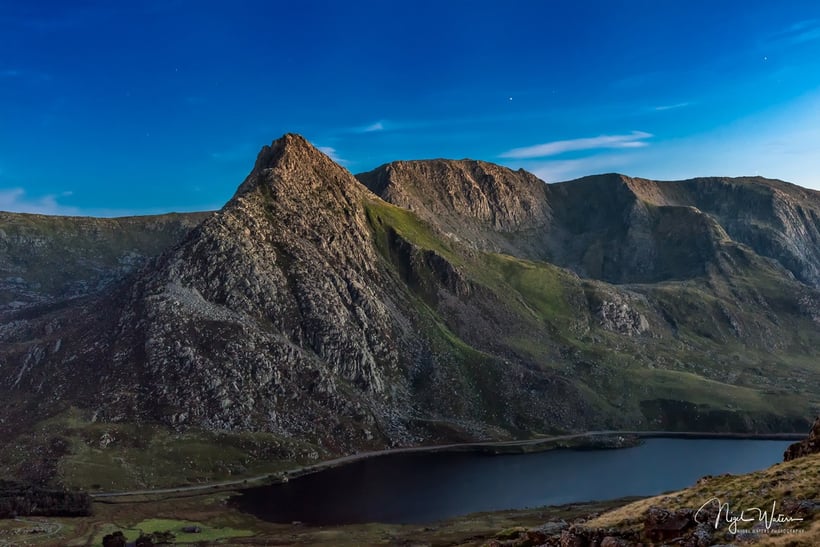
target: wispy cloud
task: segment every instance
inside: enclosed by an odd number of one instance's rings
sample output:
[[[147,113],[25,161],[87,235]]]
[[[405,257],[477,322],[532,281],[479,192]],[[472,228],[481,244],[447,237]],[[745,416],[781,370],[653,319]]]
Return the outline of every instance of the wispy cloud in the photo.
[[[818,27],[811,29],[805,31],[791,36],[790,41],[793,44],[799,44],[820,39],[820,25]]]
[[[0,79],[4,79],[20,81],[45,82],[49,81],[52,79],[50,74],[43,72],[32,70],[22,70],[18,68],[6,68],[4,69],[0,69]]]
[[[393,131],[406,128],[404,123],[398,123],[390,122],[389,124],[384,120],[380,120],[375,122],[363,125],[349,126],[338,129],[338,133],[343,134],[363,134],[379,132],[388,130]]]
[[[335,162],[339,164],[344,165],[348,163],[348,161],[340,157],[339,156],[336,149],[332,147],[324,146],[318,146],[317,149],[329,157]]]
[[[796,45],[820,39],[820,19],[806,19],[794,23],[786,28],[779,31],[770,36],[771,43],[779,43],[789,45]]]
[[[618,154],[608,154],[587,158],[543,161],[524,166],[524,168],[531,172],[541,179],[547,182],[555,182],[569,180],[598,173],[617,171],[622,171],[632,165],[634,159],[628,155]]]
[[[80,212],[76,207],[68,206],[59,203],[58,199],[62,197],[68,197],[73,194],[70,192],[64,192],[60,194],[50,194],[38,197],[29,197],[23,188],[9,188],[7,189],[0,189],[0,210],[4,211],[59,215],[75,215]]]
[[[687,107],[691,105],[691,102],[682,102],[674,104],[667,105],[663,105],[654,107],[654,111],[663,111],[674,110]]]
[[[572,151],[603,149],[614,149],[637,148],[648,146],[647,139],[652,138],[652,134],[640,131],[633,131],[632,133],[623,135],[602,135],[595,137],[556,141],[525,147],[512,149],[501,154],[500,157],[504,158],[521,159],[547,157],[561,154]]]
[[[381,131],[385,129],[384,123],[382,121],[378,121],[374,123],[361,128],[360,127],[360,132],[365,133]]]

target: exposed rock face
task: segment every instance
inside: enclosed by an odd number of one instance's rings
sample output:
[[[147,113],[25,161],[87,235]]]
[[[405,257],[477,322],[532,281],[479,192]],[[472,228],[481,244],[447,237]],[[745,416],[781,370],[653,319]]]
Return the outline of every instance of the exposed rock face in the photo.
[[[173,252],[165,256],[126,293],[117,327],[122,334],[113,344],[112,368],[123,372],[142,362],[142,370],[129,391],[147,388],[152,403],[141,411],[162,422],[232,430],[262,429],[286,435],[317,436],[321,442],[349,449],[351,441],[344,434],[363,436],[377,423],[389,444],[408,440],[402,425],[389,417],[408,398],[407,387],[397,368],[403,343],[402,314],[382,288],[385,281],[372,245],[363,206],[362,189],[350,175],[298,136],[288,135],[261,151],[255,168],[225,208],[204,222]],[[129,413],[129,401],[100,407],[100,416],[108,420]],[[357,425],[337,433],[338,417],[347,417]]]
[[[506,430],[548,420],[568,427],[588,423],[594,415],[575,386],[552,371],[532,369],[528,363],[505,362],[503,376],[499,357],[483,356],[476,362],[433,345],[413,293],[450,303],[454,312],[477,317],[472,286],[452,263],[432,250],[421,248],[392,231],[385,242],[400,271],[394,271],[373,240],[373,222],[365,207],[375,198],[348,173],[295,134],[286,136],[261,151],[254,169],[229,203],[191,232],[176,248],[158,258],[136,278],[70,318],[57,310],[35,320],[8,323],[5,339],[16,344],[6,358],[22,365],[6,374],[4,384],[21,393],[54,397],[93,410],[96,420],[117,421],[149,420],[174,426],[236,431],[263,431],[315,443],[331,453],[346,453],[358,447],[404,445],[422,441],[441,424],[467,438],[510,435]],[[521,382],[540,387],[520,394]],[[495,297],[485,289],[481,292],[492,302]],[[77,386],[76,377],[90,379]]]
[[[534,234],[547,229],[552,215],[545,185],[537,177],[523,170],[515,171],[485,162],[469,160],[431,160],[427,161],[401,161],[388,164],[366,173],[358,174],[357,178],[376,194],[391,203],[414,212],[422,219],[438,227],[444,234],[457,240],[464,240],[481,249],[517,255],[537,254],[539,249],[529,246]]]
[[[802,441],[790,445],[784,454],[784,461],[789,461],[798,458],[806,456],[811,454],[820,453],[820,416],[815,421],[807,438]]]
[[[619,298],[615,300],[603,300],[596,309],[595,313],[603,328],[615,332],[632,336],[637,336],[649,330],[649,324],[645,316],[641,314],[629,305],[624,299]]]

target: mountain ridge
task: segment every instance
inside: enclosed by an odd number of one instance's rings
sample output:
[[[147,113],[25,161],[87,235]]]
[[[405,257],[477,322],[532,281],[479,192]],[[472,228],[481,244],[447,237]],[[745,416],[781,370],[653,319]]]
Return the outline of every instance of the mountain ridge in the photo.
[[[705,240],[684,252],[689,255],[701,255],[701,261],[688,275],[702,275],[708,261],[716,258],[708,248],[729,238],[748,246],[762,256],[775,259],[800,280],[816,287],[820,286],[820,193],[781,181],[759,177],[708,177],[674,181],[655,181],[613,173],[584,177],[570,181],[541,185],[540,194],[534,195],[529,186],[535,176],[497,166],[510,187],[529,197],[523,210],[543,212],[530,226],[518,225],[507,231],[516,235],[516,242],[500,236],[495,222],[488,222],[488,216],[471,208],[473,197],[464,187],[453,183],[454,173],[469,164],[488,165],[470,160],[432,160],[416,162],[394,162],[357,176],[372,190],[388,201],[411,210],[446,234],[458,234],[478,249],[508,252],[521,258],[547,261],[571,269],[580,275],[615,283],[654,282],[671,277],[669,272],[653,271],[653,263],[670,233],[700,227]],[[419,196],[447,196],[432,202],[439,207],[433,210]],[[508,199],[496,208],[515,209],[515,203]]]
[[[817,289],[786,274],[785,266],[732,239],[714,216],[676,205],[663,211],[603,197],[599,216],[584,219],[579,201],[525,173],[479,162],[403,164],[404,182],[427,168],[425,186],[434,185],[442,168],[453,186],[452,201],[419,203],[418,212],[386,202],[301,137],[290,134],[263,148],[252,171],[228,203],[125,279],[61,304],[8,311],[0,325],[0,393],[12,403],[1,411],[0,427],[21,446],[47,446],[40,476],[83,485],[88,462],[115,470],[170,434],[240,443],[249,433],[277,448],[280,459],[319,459],[358,450],[446,441],[524,438],[538,433],[594,429],[651,429],[764,432],[801,430],[817,406],[820,299]],[[525,255],[562,248],[544,238],[574,237],[584,245],[620,241],[646,248],[645,235],[663,243],[666,229],[681,227],[680,244],[648,256],[663,266],[650,271],[659,280],[636,283],[629,277],[641,272],[621,255],[601,254],[602,272],[627,272],[617,285]],[[98,448],[93,436],[116,429],[120,444]],[[122,432],[148,425],[152,433],[137,443]],[[22,472],[8,451],[0,453],[1,469]],[[678,277],[659,274],[677,269],[677,261],[696,266]],[[461,208],[464,192],[475,192],[478,208]],[[508,204],[497,217],[485,213],[495,201]],[[209,462],[199,472],[220,474],[221,464]],[[424,220],[438,209],[451,211],[449,218]],[[522,183],[532,191],[525,197],[512,195]],[[496,252],[502,244],[526,256]],[[499,226],[502,236],[491,234],[487,225]],[[540,192],[554,202],[539,201]]]

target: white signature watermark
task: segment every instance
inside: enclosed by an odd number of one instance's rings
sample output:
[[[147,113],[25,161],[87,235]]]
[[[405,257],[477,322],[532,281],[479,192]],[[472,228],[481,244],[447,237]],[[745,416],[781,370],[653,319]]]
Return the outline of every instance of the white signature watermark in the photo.
[[[695,523],[702,524],[701,513],[709,506],[713,504],[719,508],[714,520],[714,526],[716,530],[723,524],[728,524],[729,533],[735,534],[739,532],[738,526],[742,523],[763,523],[766,533],[770,532],[773,526],[803,521],[805,519],[777,513],[777,501],[772,501],[771,511],[757,507],[749,507],[741,510],[739,514],[732,512],[729,502],[722,503],[719,498],[713,497],[703,504],[694,515]],[[743,528],[740,532],[744,533]]]

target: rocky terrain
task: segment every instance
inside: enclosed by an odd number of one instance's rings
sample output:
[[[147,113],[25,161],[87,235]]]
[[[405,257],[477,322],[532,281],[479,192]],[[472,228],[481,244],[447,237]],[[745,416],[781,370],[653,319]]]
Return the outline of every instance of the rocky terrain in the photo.
[[[664,184],[610,174],[549,186],[527,173],[473,161],[397,162],[356,178],[297,135],[287,135],[262,150],[253,169],[230,202],[216,214],[127,221],[81,221],[8,216],[7,226],[33,221],[25,238],[4,227],[5,240],[13,243],[6,268],[17,277],[0,320],[0,396],[9,403],[0,411],[1,473],[100,489],[125,477],[141,485],[194,482],[218,475],[247,473],[259,460],[313,460],[360,450],[438,442],[519,438],[554,432],[600,429],[653,429],[752,432],[803,430],[820,403],[820,292],[818,288],[818,193],[764,179],[707,179]],[[63,278],[51,275],[49,265],[61,245],[72,258]],[[158,467],[144,455],[161,453],[172,468],[162,480],[144,470]],[[23,245],[38,241],[43,251],[27,262]],[[131,251],[139,257],[125,270],[117,265]]]

